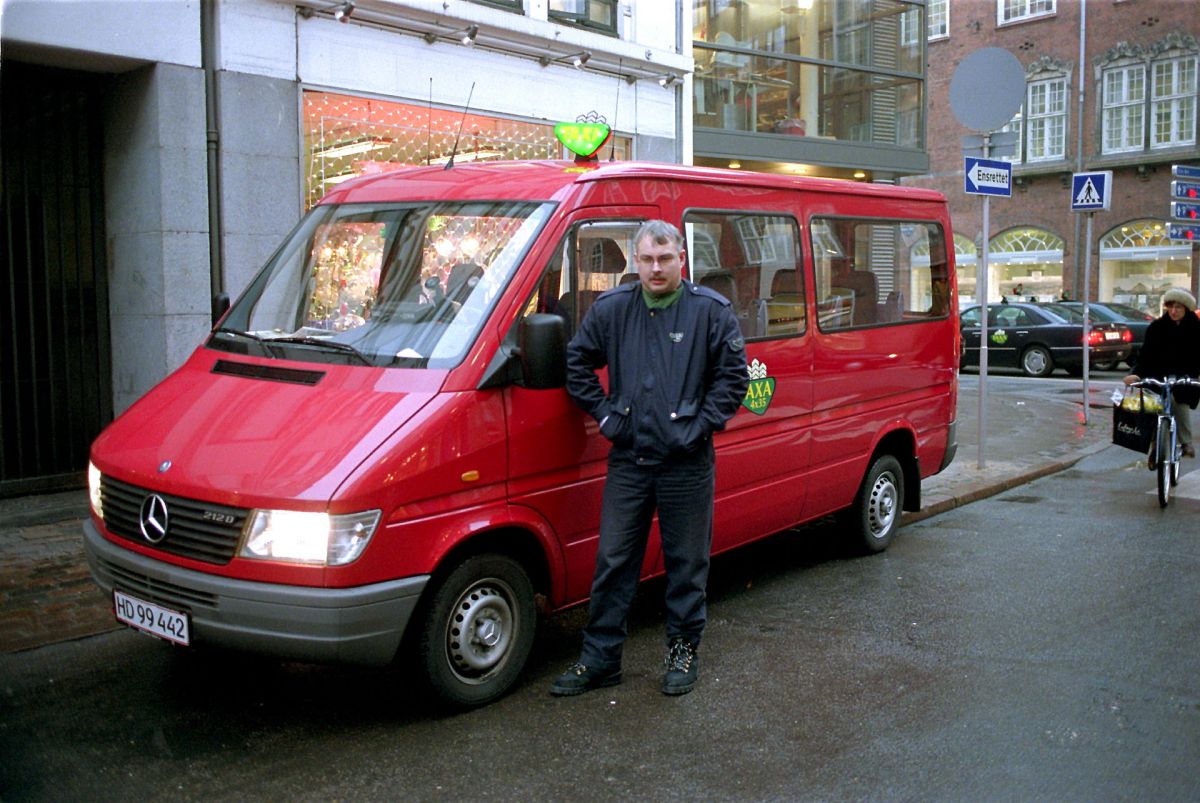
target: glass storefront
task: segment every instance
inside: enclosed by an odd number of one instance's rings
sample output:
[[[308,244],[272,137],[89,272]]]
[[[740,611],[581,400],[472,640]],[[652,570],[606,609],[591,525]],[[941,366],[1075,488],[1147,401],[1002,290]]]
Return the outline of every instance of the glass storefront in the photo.
[[[1156,316],[1161,313],[1161,298],[1164,292],[1172,287],[1191,288],[1191,244],[1171,241],[1165,238],[1166,225],[1162,220],[1142,219],[1126,222],[1108,231],[1100,238],[1098,300],[1127,304]]]
[[[303,117],[305,169],[305,208],[311,207],[338,183],[360,175],[386,172],[410,166],[447,163],[453,151],[456,165],[470,161],[573,158],[555,138],[552,123],[538,123],[400,102],[307,90],[303,94]],[[602,151],[606,160],[611,150],[615,160],[629,159],[632,139],[615,135]]]
[[[960,308],[968,305],[977,302],[977,292],[978,250],[974,242],[966,235],[955,233],[953,237],[954,245],[958,296]]]
[[[1001,233],[991,240],[989,246],[989,300],[1053,302],[1063,297],[1063,264],[1064,240],[1050,231],[1035,227],[1017,227]]]
[[[896,0],[693,0],[695,73],[694,123],[697,128],[785,135],[923,148],[923,83],[924,36],[923,7]]]

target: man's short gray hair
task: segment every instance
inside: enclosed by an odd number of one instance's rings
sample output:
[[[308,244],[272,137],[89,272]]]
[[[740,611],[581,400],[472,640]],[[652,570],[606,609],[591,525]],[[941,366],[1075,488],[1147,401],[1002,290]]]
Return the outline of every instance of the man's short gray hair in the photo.
[[[655,219],[644,222],[636,233],[634,240],[635,250],[644,238],[649,237],[654,244],[661,245],[672,243],[681,251],[684,246],[684,239],[678,228],[664,220]]]

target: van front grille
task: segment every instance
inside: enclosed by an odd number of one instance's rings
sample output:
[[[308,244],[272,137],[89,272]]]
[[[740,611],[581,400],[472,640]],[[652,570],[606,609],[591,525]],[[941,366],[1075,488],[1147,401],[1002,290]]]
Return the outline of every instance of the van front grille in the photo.
[[[106,527],[117,536],[166,553],[219,565],[227,564],[234,556],[248,514],[247,510],[155,492],[103,476],[100,485],[101,500]],[[156,543],[143,534],[142,508],[150,496],[157,496],[166,507],[165,533]],[[158,524],[163,524],[161,512],[153,517]],[[146,528],[155,538],[160,534],[150,526]]]
[[[159,580],[100,558],[101,571],[107,574],[114,586],[143,600],[154,602],[175,609],[189,610],[200,607],[215,609],[217,605],[217,595],[192,589],[167,581]]]

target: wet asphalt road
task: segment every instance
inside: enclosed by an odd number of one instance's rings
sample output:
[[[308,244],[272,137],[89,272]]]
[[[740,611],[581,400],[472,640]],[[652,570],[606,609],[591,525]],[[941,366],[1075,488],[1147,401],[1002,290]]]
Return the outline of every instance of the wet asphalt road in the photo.
[[[1184,476],[1173,507],[1159,511],[1150,475],[1132,453],[1111,447],[1064,472],[906,527],[888,553],[867,559],[846,558],[829,523],[785,534],[716,561],[710,590],[710,616],[697,692],[673,700],[658,693],[661,653],[660,584],[640,592],[622,686],[570,699],[549,698],[548,683],[576,655],[581,612],[556,617],[544,626],[525,683],[485,710],[449,715],[430,706],[401,672],[295,665],[226,655],[192,656],[127,630],[0,657],[0,799],[14,800],[367,799],[446,800],[1194,800],[1200,798],[1200,647],[1200,472]]]

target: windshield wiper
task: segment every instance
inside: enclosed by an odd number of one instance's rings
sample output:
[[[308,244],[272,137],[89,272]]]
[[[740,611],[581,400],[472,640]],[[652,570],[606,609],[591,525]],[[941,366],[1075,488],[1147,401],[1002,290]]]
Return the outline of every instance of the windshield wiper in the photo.
[[[227,327],[221,327],[215,330],[214,334],[222,334],[250,340],[260,345],[265,356],[273,359],[278,357],[271,348],[268,340],[256,334]]]
[[[350,344],[311,336],[290,336],[286,337],[273,338],[263,343],[278,344],[282,343],[306,345],[333,350],[352,355],[367,366],[375,366],[374,362],[362,352]]]

